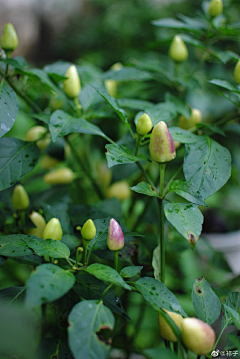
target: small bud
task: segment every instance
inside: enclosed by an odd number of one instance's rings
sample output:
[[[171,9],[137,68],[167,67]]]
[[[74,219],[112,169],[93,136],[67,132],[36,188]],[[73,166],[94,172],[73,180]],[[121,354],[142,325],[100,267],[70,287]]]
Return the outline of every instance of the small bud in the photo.
[[[108,232],[107,244],[109,249],[113,251],[117,251],[124,247],[124,236],[121,228],[117,221],[113,218],[112,218],[109,223]]]
[[[150,143],[149,148],[151,157],[154,161],[162,163],[170,161],[176,157],[176,153],[174,143],[171,135],[165,122],[164,121],[160,121],[157,125],[154,126],[150,139]]]
[[[65,72],[65,77],[67,77],[67,79],[63,81],[63,89],[66,95],[71,98],[75,98],[79,96],[81,89],[80,79],[78,73],[77,69],[75,65],[71,65],[68,69],[66,73]]]
[[[146,113],[141,116],[140,116],[136,125],[136,129],[138,134],[142,136],[145,136],[152,128],[152,122],[148,114]]]
[[[88,241],[92,240],[95,237],[96,233],[96,228],[94,222],[93,223],[92,219],[88,219],[84,224],[81,231],[82,238]]]
[[[213,348],[215,341],[215,333],[211,326],[207,324],[199,319],[195,318],[184,318],[181,322],[182,339],[186,347],[194,353],[198,355],[205,355],[209,353]]]
[[[211,0],[209,4],[208,11],[208,12],[211,17],[215,17],[221,14],[223,10],[223,4],[222,0]]]
[[[70,184],[74,180],[76,176],[72,171],[72,170],[66,167],[62,168],[60,168],[51,172],[50,172],[45,175],[44,175],[43,179],[45,182],[45,183],[53,185],[58,184]]]
[[[109,187],[106,192],[107,199],[108,198],[116,198],[120,201],[121,201],[130,197],[131,195],[131,190],[130,190],[128,182],[125,180],[120,181],[116,182]]]
[[[47,132],[47,129],[43,126],[34,126],[27,132],[26,137],[26,141],[37,141],[36,144],[42,152],[49,144],[50,144],[51,140],[50,138],[45,138],[41,140],[38,140],[41,138],[45,136]]]
[[[11,23],[7,23],[4,28],[2,37],[1,38],[1,45],[2,49],[6,52],[7,55],[9,55],[17,48],[18,44],[18,37],[14,27]]]
[[[58,218],[52,218],[46,225],[42,235],[43,240],[50,239],[61,241],[63,233],[62,228],[60,222]]]
[[[166,340],[174,342],[177,342],[178,340],[173,331],[169,325],[165,320],[164,318],[159,315],[158,320],[159,320],[159,324],[160,332],[161,336]],[[180,329],[182,318],[183,320],[182,315],[181,315],[177,313],[168,311],[164,309],[163,309],[169,316]]]
[[[184,42],[179,35],[175,35],[173,39],[170,46],[169,51],[169,55],[173,61],[178,62],[182,62],[186,60],[188,56],[188,50]]]
[[[239,60],[236,65],[234,71],[234,79],[237,84],[240,84],[240,60]]]
[[[195,108],[192,108],[191,117],[190,115],[189,123],[191,129],[193,127],[197,124],[202,122],[202,115],[201,111]]]
[[[27,208],[28,208],[30,201],[29,203],[29,198],[27,193],[25,189],[22,185],[16,185],[13,191],[12,198],[12,203],[13,207],[17,210],[24,210]]]
[[[36,228],[32,228],[25,231],[26,234],[34,235],[40,238],[42,238],[43,231],[46,225],[46,222],[42,215],[40,213],[33,211],[32,211],[29,217],[31,220],[36,226]]]

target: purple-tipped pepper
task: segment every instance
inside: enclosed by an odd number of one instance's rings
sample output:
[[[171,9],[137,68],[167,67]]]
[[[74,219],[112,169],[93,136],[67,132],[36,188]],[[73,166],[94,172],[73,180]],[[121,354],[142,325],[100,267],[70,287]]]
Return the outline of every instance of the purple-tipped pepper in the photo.
[[[118,251],[122,248],[124,247],[124,236],[121,228],[117,221],[113,218],[112,218],[109,223],[108,232],[107,244],[109,249],[113,251]]]
[[[175,158],[176,156],[175,146],[171,135],[165,122],[164,121],[160,121],[159,123],[154,126],[150,139],[150,143],[149,147],[150,153],[152,160],[153,160],[160,163],[168,162]]]

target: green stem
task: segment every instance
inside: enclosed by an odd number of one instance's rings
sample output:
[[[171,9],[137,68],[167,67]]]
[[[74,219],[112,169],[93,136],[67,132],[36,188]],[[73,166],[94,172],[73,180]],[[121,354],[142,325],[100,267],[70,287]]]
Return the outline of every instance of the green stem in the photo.
[[[25,223],[25,210],[19,210],[19,214],[21,222],[22,227],[24,227]]]
[[[86,265],[87,265],[87,251],[90,241],[88,241],[84,239],[81,240],[83,240],[84,254],[83,264]]]
[[[152,187],[156,193],[157,191],[158,193],[157,189],[152,181],[144,169],[140,162],[136,162],[137,165],[147,181]]]
[[[179,68],[179,64],[180,63],[174,62],[174,76],[177,80],[178,76]]]
[[[164,228],[164,221],[163,204],[163,200],[161,199],[158,200],[159,213],[159,217],[160,235],[159,241],[160,249],[160,270],[159,277],[164,284],[165,280],[165,247]]]
[[[73,100],[77,113],[77,117],[78,115],[80,118],[81,114],[82,107],[79,101],[78,97],[75,97]]]
[[[159,194],[162,199],[163,196],[164,180],[164,179],[166,164],[167,163],[161,163],[160,166],[160,179]]]
[[[115,283],[111,283],[103,292],[101,296],[100,301],[102,301],[104,297],[107,292],[114,284]]]
[[[42,310],[41,323],[41,340],[43,340],[45,338],[46,328],[45,329],[46,321],[46,304],[42,304],[41,306]]]
[[[178,356],[178,342],[173,342],[174,353],[175,352]]]
[[[114,254],[114,259],[115,269],[118,273],[118,257],[119,251],[115,251],[113,252]]]
[[[165,347],[170,349],[170,342],[169,341],[164,339],[164,341]]]
[[[139,151],[139,149],[143,136],[142,136],[138,134],[137,135],[137,139],[135,151],[135,156],[137,156]]]
[[[183,167],[183,166],[182,164],[179,168],[171,178],[167,184],[163,192],[163,197],[165,197],[168,191],[169,187],[172,182],[182,169]]]
[[[222,329],[216,341],[212,350],[213,351],[214,351],[222,335],[228,324],[231,320],[227,320],[229,321],[226,321],[225,325]]]

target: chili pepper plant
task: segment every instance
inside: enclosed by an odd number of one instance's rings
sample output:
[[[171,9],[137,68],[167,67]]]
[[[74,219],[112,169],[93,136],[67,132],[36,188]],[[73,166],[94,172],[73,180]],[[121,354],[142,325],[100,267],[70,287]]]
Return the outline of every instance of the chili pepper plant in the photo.
[[[227,327],[235,325],[236,329],[222,346],[222,350],[240,351],[238,332],[240,328],[239,310],[240,296],[232,285],[221,286],[221,279],[216,281],[206,270],[216,254],[201,236],[208,201],[227,183],[233,186],[235,182],[230,178],[232,162],[236,179],[237,164],[235,147],[231,140],[239,131],[240,82],[239,54],[233,50],[239,47],[239,22],[230,23],[229,8],[222,6],[221,0],[204,1],[192,18],[181,14],[176,18],[154,20],[152,24],[161,35],[154,56],[144,56],[116,66],[105,72],[91,65],[59,61],[34,69],[22,56],[14,57],[14,51],[18,44],[18,37],[12,24],[7,24],[2,35],[0,65],[1,88],[0,103],[0,209],[1,225],[0,248],[1,280],[0,301],[0,353],[2,358],[49,358],[102,359],[137,353],[147,358],[198,358],[220,352],[218,346]],[[209,116],[205,108],[201,113],[201,100],[211,95]],[[215,115],[211,115],[213,103]]]

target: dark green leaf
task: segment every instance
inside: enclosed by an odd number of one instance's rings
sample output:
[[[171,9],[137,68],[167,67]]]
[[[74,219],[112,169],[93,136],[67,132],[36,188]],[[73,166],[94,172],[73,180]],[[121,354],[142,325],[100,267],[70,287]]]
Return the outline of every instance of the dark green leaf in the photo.
[[[196,39],[186,34],[181,34],[181,37],[183,41],[192,45],[203,50],[207,49],[206,48],[203,43]]]
[[[85,271],[99,279],[105,282],[110,283],[114,283],[115,285],[123,287],[124,289],[131,290],[131,287],[126,283],[125,282],[117,271],[110,267],[106,265],[98,263],[94,263],[86,268]]]
[[[0,190],[6,189],[14,184],[22,178],[34,168],[37,163],[39,157],[40,151],[38,147],[34,143],[30,142],[24,142],[18,139],[8,137],[0,139],[0,151],[1,155],[0,162]]]
[[[103,329],[113,329],[115,320],[111,311],[103,305],[102,301],[90,300],[92,301],[83,301],[75,305],[69,316],[69,325],[68,329],[69,345],[73,354],[75,359],[107,359],[110,347],[101,340],[98,337],[96,333]]]
[[[141,110],[145,110],[151,108],[153,105],[154,104],[148,101],[141,100],[135,99],[131,99],[125,98],[127,99],[122,98],[124,99],[118,99],[118,104],[122,107],[128,108],[130,109]]]
[[[182,30],[197,32],[202,29],[206,27],[205,22],[204,22],[199,19],[194,19],[181,15],[182,20],[184,20],[184,22],[173,18],[165,18],[157,20],[152,21],[152,24],[159,27],[164,27],[177,29]]]
[[[202,230],[203,216],[201,212],[198,208],[198,206],[190,203],[176,203],[173,202],[164,204],[164,212],[168,220],[177,230],[181,234],[188,240],[193,249],[200,235]]]
[[[15,304],[23,301],[25,297],[25,292],[26,288],[25,286],[23,287],[10,287],[0,290],[0,295],[1,305],[4,306],[6,305],[7,306],[13,303]]]
[[[96,135],[106,138],[106,136],[100,129],[100,128],[87,121],[83,118],[75,118],[61,110],[56,110],[52,115],[50,119],[49,129],[52,136],[52,140],[55,141],[59,138],[64,136],[72,132],[81,133]]]
[[[175,180],[173,181],[172,181],[168,189],[170,190],[168,191],[173,191],[180,196],[193,203],[199,205],[207,206],[200,194],[194,192],[194,187],[193,189],[192,183],[184,181],[185,180]]]
[[[195,191],[205,199],[221,188],[229,179],[231,172],[231,156],[229,150],[210,138],[204,136],[201,141],[194,143],[185,145],[185,153],[183,169],[186,180],[193,183]]]
[[[130,126],[128,122],[127,115],[125,111],[119,107],[118,103],[115,98],[111,97],[103,86],[99,87],[98,87],[91,85],[109,104],[114,110],[123,122],[130,128]]]
[[[18,112],[18,104],[16,94],[8,85],[4,82],[1,88],[0,97],[0,137],[1,137],[7,133],[12,127],[13,126],[17,116]]]
[[[148,80],[152,79],[152,74],[146,71],[140,70],[136,68],[132,67],[124,67],[119,70],[110,70],[104,73],[102,76],[103,79],[110,79],[118,81],[141,81]]]
[[[15,257],[29,255],[33,253],[33,252],[26,244],[22,238],[25,235],[19,234],[12,234],[14,235],[10,235],[0,236],[0,254],[3,255],[10,257]]]
[[[46,203],[42,202],[40,202],[40,203],[43,208],[45,215],[47,221],[50,221],[51,218],[58,218],[61,224],[62,228],[65,233],[67,233],[71,232],[70,219],[68,211],[68,204],[63,202],[57,203],[53,205],[50,205]]]
[[[173,352],[169,349],[165,348],[152,348],[148,349],[144,349],[143,352],[146,356],[149,359],[178,359],[179,357]]]
[[[228,307],[229,307],[237,311],[239,311],[240,305],[240,292],[229,292],[225,302],[224,304]],[[230,312],[226,310],[224,306],[222,307],[224,316],[223,315],[222,324],[222,328],[230,326],[234,324],[232,320],[232,317]]]
[[[153,278],[147,277],[143,277],[134,283],[138,291],[142,294],[144,298],[148,303],[152,305],[155,310],[164,309],[175,312],[182,315],[182,316],[187,317],[186,313],[185,313],[174,294],[160,281]]]
[[[73,288],[76,293],[81,297],[87,300],[94,299],[100,299],[104,291],[108,287],[105,283],[91,275],[82,272],[77,275],[75,284]],[[107,306],[111,310],[116,313],[119,314],[125,318],[130,319],[123,307],[120,299],[112,289],[110,288],[105,294],[103,298],[103,304]]]
[[[26,304],[28,308],[33,308],[40,305],[44,303],[51,302],[59,298],[65,294],[71,289],[75,282],[75,278],[73,274],[53,264],[41,264],[33,271],[27,282]]]
[[[227,81],[225,80],[215,79],[213,79],[209,81],[211,83],[220,87],[224,88],[233,92],[240,93],[240,90],[238,88]]]
[[[228,306],[225,304],[223,304],[223,306],[225,310],[225,312],[227,311],[229,316],[230,316],[233,322],[240,331],[240,317],[239,312],[238,312],[232,308]]]
[[[68,247],[63,243],[62,242],[57,240],[49,239],[44,240],[35,236],[26,235],[22,235],[22,240],[27,244],[29,248],[33,249],[39,256],[49,255],[50,257],[57,258],[68,258],[70,255],[70,251]]]
[[[199,128],[204,127],[210,129],[211,131],[222,135],[222,136],[226,136],[223,130],[217,126],[215,125],[205,123],[201,123],[197,125],[197,127],[201,127]]]
[[[203,277],[200,279],[196,279],[193,285],[192,294],[192,299],[193,307],[196,313],[198,318],[210,325],[215,322],[218,318],[220,314],[221,310],[221,304],[219,299],[207,281]]]
[[[135,276],[139,273],[140,273],[143,268],[143,266],[129,266],[124,268],[120,271],[120,275],[125,278],[130,278]]]
[[[48,75],[44,70],[37,68],[33,68],[27,71],[28,76],[29,75],[33,75],[37,77],[42,83],[46,85],[58,93],[59,89],[51,80]]]
[[[149,183],[143,181],[143,182],[138,183],[136,186],[130,187],[130,189],[138,193],[147,195],[148,196],[159,197],[158,193],[157,193],[154,191]]]
[[[182,129],[178,127],[170,127],[169,130],[170,134],[171,134],[174,141],[177,141],[181,143],[194,143],[202,140],[202,137],[196,135],[186,130]]]
[[[177,113],[175,108],[172,103],[162,102],[164,103],[159,103],[147,109],[146,110],[147,115],[148,114],[151,119],[153,126],[154,126],[160,121],[168,122],[172,120],[176,115]],[[135,124],[136,124],[139,118],[144,112],[139,112],[136,116],[134,120]]]
[[[80,242],[78,238],[72,235],[68,234],[64,235],[63,236],[61,242],[65,244],[70,250],[73,250],[80,245]]]
[[[17,262],[22,264],[33,265],[31,266],[36,266],[43,263],[43,258],[38,256],[38,255],[34,253],[32,254],[23,256],[13,257],[12,259]]]
[[[91,85],[84,86],[80,93],[80,102],[85,112],[87,110],[98,103],[105,100],[103,100],[103,99],[96,91]]]
[[[165,95],[166,102],[170,107],[172,110],[172,112],[175,108],[175,112],[179,114],[183,115],[188,119],[190,118],[191,114],[191,110],[187,103],[179,98],[168,93]]]
[[[61,340],[57,337],[52,337],[54,338],[45,338],[39,345],[36,352],[34,358],[41,359],[74,359],[72,355],[69,347],[67,343],[66,342]]]
[[[107,248],[107,244],[108,228],[111,217],[106,217],[108,218],[94,220],[94,222],[96,229],[96,236],[90,241],[88,249],[90,254],[93,250],[104,250]]]
[[[123,145],[119,145],[109,144],[105,146],[107,150],[106,155],[108,166],[110,168],[116,165],[130,163],[138,162],[142,158],[132,155],[131,151],[125,146]]]

